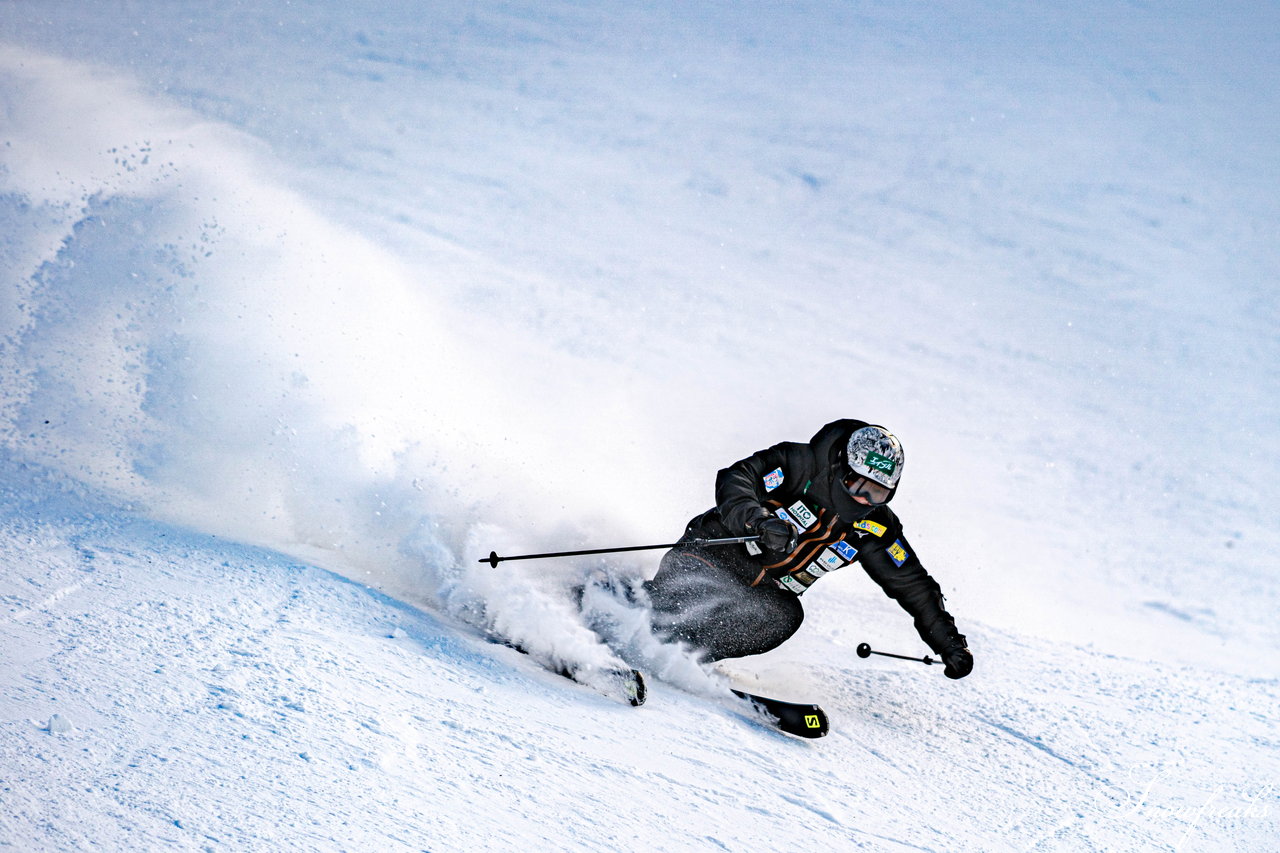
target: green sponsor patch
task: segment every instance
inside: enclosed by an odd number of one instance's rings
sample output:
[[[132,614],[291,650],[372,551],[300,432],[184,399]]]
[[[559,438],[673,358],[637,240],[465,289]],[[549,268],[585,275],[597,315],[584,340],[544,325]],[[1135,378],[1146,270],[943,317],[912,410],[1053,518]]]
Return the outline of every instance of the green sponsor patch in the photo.
[[[891,459],[873,451],[869,451],[866,456],[865,463],[868,467],[892,475],[896,468],[896,463]]]

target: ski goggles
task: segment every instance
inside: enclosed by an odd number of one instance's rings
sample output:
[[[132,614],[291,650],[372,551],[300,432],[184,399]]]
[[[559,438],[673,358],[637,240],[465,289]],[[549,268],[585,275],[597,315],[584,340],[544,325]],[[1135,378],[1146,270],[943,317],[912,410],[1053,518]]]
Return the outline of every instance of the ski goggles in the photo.
[[[893,492],[890,488],[884,486],[864,476],[851,472],[844,480],[844,487],[850,496],[856,499],[861,499],[870,506],[880,506],[889,502]]]

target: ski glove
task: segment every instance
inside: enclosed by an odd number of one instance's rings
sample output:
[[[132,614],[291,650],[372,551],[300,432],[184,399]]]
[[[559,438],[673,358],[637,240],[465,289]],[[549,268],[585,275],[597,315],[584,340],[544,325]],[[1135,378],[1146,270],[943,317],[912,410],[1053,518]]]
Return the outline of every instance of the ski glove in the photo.
[[[970,651],[962,643],[950,646],[940,655],[945,664],[944,673],[949,679],[960,679],[970,674],[973,668],[973,657]]]
[[[767,551],[779,553],[788,553],[796,548],[797,538],[794,528],[787,522],[777,517],[763,517],[755,523],[755,531],[759,536],[758,543]]]

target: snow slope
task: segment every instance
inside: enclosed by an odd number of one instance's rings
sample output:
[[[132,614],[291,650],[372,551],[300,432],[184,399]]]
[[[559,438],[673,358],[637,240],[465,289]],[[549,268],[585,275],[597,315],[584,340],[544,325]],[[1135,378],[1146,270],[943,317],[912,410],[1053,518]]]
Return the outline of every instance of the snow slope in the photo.
[[[1090,4],[1032,11],[1017,4],[814,3],[799,4],[438,4],[399,12],[364,3],[0,4],[3,511],[2,842],[30,850],[86,847],[563,848],[1270,849],[1277,834],[1276,757],[1277,350],[1277,11],[1253,4]],[[835,733],[806,744],[755,727],[713,697],[660,687],[640,712],[608,703],[479,638],[476,626],[498,625],[549,656],[607,657],[567,615],[562,588],[595,563],[477,565],[484,553],[664,541],[707,504],[717,467],[846,415],[881,420],[903,436],[911,460],[898,509],[974,647],[979,669],[958,684],[922,667],[856,659],[858,641],[907,652],[920,647],[908,620],[855,572],[829,578],[806,596],[807,624],[789,645],[730,669],[739,682],[828,707]],[[717,676],[681,676],[692,693],[717,693]],[[653,572],[652,554],[609,563],[620,571]]]

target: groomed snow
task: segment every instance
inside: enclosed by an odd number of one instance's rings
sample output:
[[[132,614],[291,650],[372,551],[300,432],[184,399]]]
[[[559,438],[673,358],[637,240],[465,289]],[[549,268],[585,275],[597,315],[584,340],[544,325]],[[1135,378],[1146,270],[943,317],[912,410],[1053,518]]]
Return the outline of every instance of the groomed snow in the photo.
[[[439,3],[397,11],[365,2],[76,4],[0,2],[0,842],[18,849],[1272,850],[1280,833],[1276,587],[1280,322],[1280,98],[1274,89],[1280,12],[1259,4],[1089,2],[1055,10],[989,3]],[[806,593],[806,625],[781,650],[708,673],[674,668],[637,711],[564,681],[481,635],[496,626],[545,656],[604,662],[610,656],[572,616],[563,590],[593,567],[651,575],[658,556],[482,565],[484,554],[669,541],[710,502],[715,470],[751,452],[849,415],[886,423],[903,438],[909,459],[897,509],[976,653],[975,674],[953,683],[932,667],[854,656],[856,644],[924,655],[909,619],[855,568]],[[767,730],[720,697],[725,675],[752,690],[824,704],[833,734],[809,743]]]

